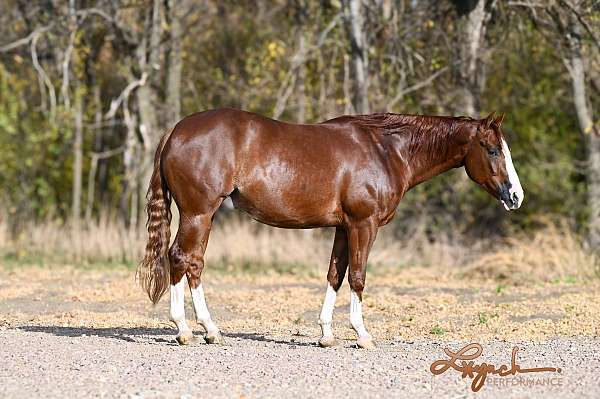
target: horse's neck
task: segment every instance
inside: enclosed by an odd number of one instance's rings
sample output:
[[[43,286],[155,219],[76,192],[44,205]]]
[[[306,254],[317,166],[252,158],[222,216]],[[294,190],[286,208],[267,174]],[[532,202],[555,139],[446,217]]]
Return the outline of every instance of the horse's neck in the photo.
[[[417,185],[449,170],[457,167],[462,166],[461,158],[457,153],[449,157],[437,157],[433,159],[429,159],[423,162],[422,161],[418,161],[419,157],[413,157],[413,162],[411,162],[411,176],[409,182],[409,189]]]
[[[462,166],[464,158],[466,154],[466,145],[457,145],[452,142],[452,135],[446,139],[449,140],[447,149],[431,152],[432,147],[428,143],[424,143],[416,148],[408,144],[411,141],[407,138],[400,138],[396,148],[396,152],[401,162],[396,162],[397,169],[402,168],[404,170],[396,170],[397,174],[401,174],[406,185],[405,191],[417,185],[453,168]],[[426,139],[434,139],[433,135],[425,134]]]

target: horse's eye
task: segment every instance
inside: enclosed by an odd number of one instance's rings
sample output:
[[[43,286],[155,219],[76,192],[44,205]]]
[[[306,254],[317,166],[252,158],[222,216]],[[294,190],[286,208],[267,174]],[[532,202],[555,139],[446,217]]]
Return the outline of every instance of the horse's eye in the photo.
[[[493,149],[488,149],[488,154],[491,156],[495,157],[499,155],[499,150],[495,148]]]

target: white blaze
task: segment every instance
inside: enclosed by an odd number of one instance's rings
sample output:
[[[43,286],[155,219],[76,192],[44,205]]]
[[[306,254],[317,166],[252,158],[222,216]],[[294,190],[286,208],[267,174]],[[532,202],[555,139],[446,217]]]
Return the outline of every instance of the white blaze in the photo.
[[[517,205],[515,209],[520,207],[523,201],[524,197],[524,193],[518,176],[512,161],[511,154],[508,146],[505,140],[502,138],[502,148],[504,156],[505,162],[506,170],[508,174],[508,178],[511,185],[509,192],[511,198],[517,197]],[[504,206],[508,210],[508,206],[503,201]]]

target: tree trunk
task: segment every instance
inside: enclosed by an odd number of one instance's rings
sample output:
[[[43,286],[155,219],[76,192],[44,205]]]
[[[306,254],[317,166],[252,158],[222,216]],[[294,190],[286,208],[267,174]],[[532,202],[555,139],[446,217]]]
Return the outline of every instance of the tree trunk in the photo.
[[[355,111],[362,114],[369,114],[368,89],[369,84],[368,73],[368,48],[364,26],[364,7],[361,0],[343,0],[344,17],[349,38],[350,44],[350,53],[352,60],[353,88],[353,103]]]
[[[304,123],[306,120],[306,104],[307,100],[306,95],[306,80],[307,78],[306,63],[303,59],[303,62],[299,65],[298,78],[297,82],[298,86],[297,93],[298,98],[297,109],[297,119],[296,117],[298,123]],[[304,34],[301,32],[299,32],[299,50],[298,50],[300,54],[306,54],[306,40]]]
[[[102,117],[102,107],[100,91],[100,87],[96,84],[93,89],[93,99],[96,112],[95,116],[95,120],[93,152],[96,154],[102,151],[103,140]],[[85,219],[87,224],[91,223],[95,196],[96,172],[99,160],[92,154],[87,186],[87,202],[85,214]]]
[[[567,29],[568,57],[564,60],[571,78],[573,94],[573,100],[580,130],[586,142],[588,159],[587,182],[588,186],[589,228],[589,243],[594,250],[600,251],[600,129],[593,122],[592,108],[588,106],[588,100],[586,92],[586,83],[584,61],[584,54],[582,50],[581,35],[581,29],[579,23],[571,16]]]
[[[597,131],[588,135],[588,199],[590,211],[589,224],[589,241],[591,246],[595,251],[600,252],[600,136]]]
[[[75,227],[79,227],[81,214],[82,179],[83,167],[83,110],[82,97],[76,90],[75,117],[74,121],[75,125],[73,147],[73,154],[74,158],[73,165],[73,176],[72,199],[72,222]]]
[[[485,34],[485,26],[487,15],[485,8],[485,0],[453,0],[459,16],[458,26],[459,34],[459,45],[454,68],[454,74],[458,90],[458,99],[453,113],[457,114],[478,117],[479,107],[479,96],[482,89],[483,75],[480,65],[480,57],[481,47]]]
[[[349,63],[350,63],[348,54],[343,53],[343,62],[344,70],[343,68],[344,76],[343,82],[344,102],[344,114],[350,114],[356,112],[354,106],[352,102],[352,96],[350,86],[350,67]]]
[[[148,74],[146,82],[137,89],[136,94],[139,118],[139,131],[142,138],[142,148],[141,161],[137,160],[130,165],[136,167],[134,184],[136,189],[140,189],[140,193],[133,194],[134,187],[131,187],[132,197],[141,199],[145,197],[145,193],[151,177],[154,152],[162,133],[159,129],[158,119],[159,109],[158,93],[153,83],[157,83],[160,69],[161,53],[160,41],[161,35],[161,1],[154,0],[151,14],[146,20],[146,32],[149,32],[149,38],[143,38],[137,50],[138,63],[142,71]],[[135,209],[135,204],[130,204],[130,209]],[[137,213],[137,209],[129,215]]]
[[[182,15],[185,13],[183,7],[186,0],[169,0],[168,3],[169,10],[168,10],[170,25],[170,50],[168,64],[168,69],[166,95],[167,116],[168,114],[167,124],[169,129],[177,123],[181,117],[181,91],[182,61],[182,51],[181,47],[182,41]]]
[[[133,193],[137,190],[140,164],[139,160],[140,156],[139,145],[136,135],[136,122],[135,118],[129,111],[128,107],[124,104],[123,111],[124,120],[126,127],[126,135],[124,149],[123,153],[124,175],[122,182],[122,194],[119,205],[122,220],[126,221],[130,228],[134,228],[137,221],[132,220],[133,216],[131,210],[131,198],[134,197]],[[134,222],[132,227],[132,221]]]
[[[104,205],[108,204],[111,194],[109,187],[109,170],[108,159],[101,159],[98,161],[97,182],[99,203]],[[99,143],[99,151],[103,151],[107,149],[107,144],[111,137],[115,137],[120,132],[113,117],[107,121],[107,131],[101,130],[101,140]],[[100,119],[98,120],[98,124],[102,124],[102,111],[100,108]]]

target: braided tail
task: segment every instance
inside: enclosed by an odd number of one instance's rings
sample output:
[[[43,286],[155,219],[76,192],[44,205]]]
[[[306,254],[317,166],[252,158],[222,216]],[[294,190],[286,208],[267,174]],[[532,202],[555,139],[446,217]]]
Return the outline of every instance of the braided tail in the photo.
[[[171,213],[170,208],[171,196],[163,175],[161,167],[161,156],[164,145],[170,134],[166,134],[161,139],[155,154],[154,167],[147,194],[147,201],[146,210],[148,217],[147,223],[148,241],[145,250],[145,256],[138,266],[136,274],[136,278],[140,285],[147,293],[151,301],[156,304],[169,288],[170,282],[170,269],[168,257],[168,250],[170,239],[170,231]]]

